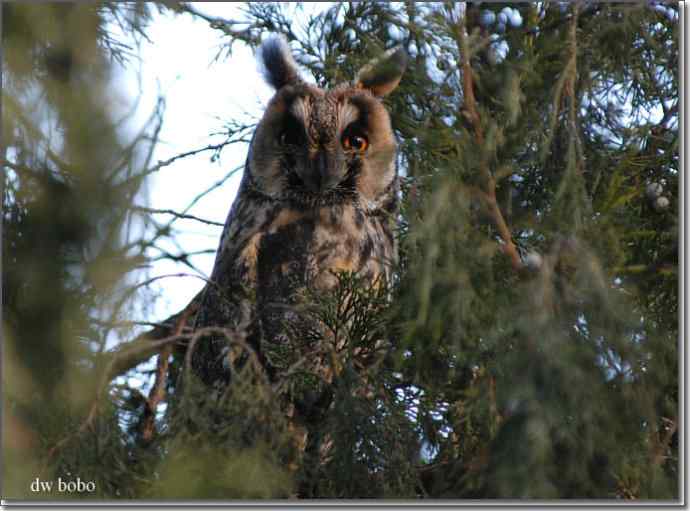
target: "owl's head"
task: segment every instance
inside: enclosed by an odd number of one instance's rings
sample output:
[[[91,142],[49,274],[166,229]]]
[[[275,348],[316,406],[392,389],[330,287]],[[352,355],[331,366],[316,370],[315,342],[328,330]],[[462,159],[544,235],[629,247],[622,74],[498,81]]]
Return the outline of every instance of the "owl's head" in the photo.
[[[267,82],[277,90],[257,128],[250,150],[247,170],[252,189],[270,199],[305,205],[324,205],[353,201],[366,210],[375,211],[390,202],[395,193],[396,177],[396,144],[389,115],[380,99],[397,87],[405,68],[407,57],[401,48],[388,51],[362,68],[351,82],[339,85],[328,91],[304,82],[300,76],[286,41],[275,36],[261,46],[260,55]]]

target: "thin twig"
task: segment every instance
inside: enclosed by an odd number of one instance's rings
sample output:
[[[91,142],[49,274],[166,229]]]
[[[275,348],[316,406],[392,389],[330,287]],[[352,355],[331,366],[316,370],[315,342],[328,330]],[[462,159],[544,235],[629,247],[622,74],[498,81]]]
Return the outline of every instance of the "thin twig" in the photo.
[[[262,374],[264,381],[263,383],[267,384],[268,380],[267,376],[256,352],[241,336],[237,334],[237,330],[242,330],[240,329],[233,330],[226,328],[210,326],[202,328],[195,332],[189,342],[185,356],[184,367],[185,365],[185,376],[188,381],[191,377],[192,367],[192,356],[198,342],[202,337],[217,334],[221,334],[230,342],[238,345],[249,354],[249,358],[257,374]]]
[[[159,209],[135,205],[131,207],[132,210],[139,211],[147,213],[156,214],[166,214],[175,216],[177,218],[193,220],[206,224],[211,225],[222,227],[224,226],[224,223],[209,220],[195,216],[190,214],[182,213],[175,211],[171,209]]]
[[[162,168],[170,165],[176,161],[187,157],[192,156],[208,151],[218,151],[233,142],[228,140],[218,144],[210,144],[204,147],[184,152],[174,156],[165,160],[158,161],[158,163],[144,171],[141,175],[141,177],[147,176],[158,171]]]

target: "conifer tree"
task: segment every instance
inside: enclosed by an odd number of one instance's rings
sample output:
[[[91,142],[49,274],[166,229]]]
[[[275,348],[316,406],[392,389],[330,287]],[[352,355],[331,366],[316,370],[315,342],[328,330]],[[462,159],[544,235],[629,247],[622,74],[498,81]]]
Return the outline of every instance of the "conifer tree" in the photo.
[[[77,476],[98,482],[94,498],[258,499],[262,498],[529,499],[677,499],[679,495],[678,237],[679,233],[678,3],[475,3],[337,3],[318,15],[307,15],[300,4],[246,3],[241,20],[212,17],[188,3],[166,3],[162,10],[202,20],[223,36],[228,58],[213,65],[230,65],[234,45],[257,47],[268,32],[284,34],[300,66],[322,87],[338,84],[383,50],[401,44],[411,61],[399,87],[386,101],[399,142],[403,200],[398,233],[402,256],[392,288],[377,294],[353,275],[341,275],[338,292],[316,304],[313,314],[347,334],[350,346],[363,348],[385,337],[386,356],[369,368],[356,367],[347,352],[332,362],[342,368],[332,386],[333,402],[318,425],[329,455],[295,453],[280,401],[290,384],[269,385],[260,365],[249,358],[219,398],[189,377],[189,350],[200,336],[191,330],[196,302],[131,343],[120,330],[121,348],[106,351],[106,339],[114,334],[104,318],[119,320],[134,287],[131,270],[144,260],[144,248],[170,233],[122,241],[122,226],[135,212],[132,198],[153,166],[146,159],[153,136],[129,144],[117,138],[114,115],[103,95],[110,56],[122,55],[116,39],[103,30],[108,15],[121,21],[123,29],[145,35],[152,8],[138,4],[50,5],[52,17],[34,7],[3,3],[3,275],[4,397],[5,464],[19,467],[6,482],[7,497],[32,497],[27,482],[41,471],[45,479]],[[156,361],[148,396],[114,382],[117,374],[144,374],[141,363]],[[31,107],[36,95],[59,130],[49,135]],[[339,312],[346,301],[353,308],[347,320]],[[155,413],[163,400],[167,413]]]

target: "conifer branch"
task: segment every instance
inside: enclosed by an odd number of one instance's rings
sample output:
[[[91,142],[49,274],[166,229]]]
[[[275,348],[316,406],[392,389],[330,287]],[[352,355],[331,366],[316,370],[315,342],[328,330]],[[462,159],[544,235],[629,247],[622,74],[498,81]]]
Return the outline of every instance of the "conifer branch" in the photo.
[[[189,335],[183,335],[182,331],[197,311],[203,290],[181,311],[168,318],[149,331],[142,334],[131,342],[121,345],[115,350],[107,354],[110,359],[106,366],[97,389],[96,396],[87,416],[78,429],[58,442],[48,451],[42,471],[46,469],[51,460],[69,441],[85,432],[92,427],[98,412],[102,393],[110,381],[148,359],[158,352],[162,352],[161,357],[167,361],[173,345],[183,343],[189,339]],[[162,364],[159,358],[157,378],[146,405],[148,410],[155,412],[155,408],[164,396],[164,387],[165,379],[159,375],[167,371],[167,364]],[[144,439],[149,440],[153,432],[146,434],[147,429],[153,427],[144,422]],[[173,324],[176,330],[171,333]],[[151,420],[155,420],[154,412]]]
[[[473,74],[470,59],[470,53],[467,39],[466,22],[466,15],[463,15],[456,29],[456,44],[462,60],[462,71],[463,103],[459,113],[470,121],[478,147],[484,147],[484,135],[481,120],[474,93]],[[496,181],[486,162],[483,158],[479,168],[484,179],[484,189],[481,196],[485,203],[489,214],[503,242],[502,247],[505,254],[509,257],[512,267],[516,270],[522,269],[523,265],[516,246],[512,239],[511,231],[499,207],[496,196]]]
[[[107,366],[97,390],[97,394],[86,418],[77,430],[63,438],[48,451],[42,472],[46,469],[51,460],[69,441],[85,432],[91,428],[98,414],[103,390],[113,378],[149,358],[158,351],[167,347],[187,340],[189,336],[185,335],[174,335],[151,343],[140,341],[135,341],[115,353]]]

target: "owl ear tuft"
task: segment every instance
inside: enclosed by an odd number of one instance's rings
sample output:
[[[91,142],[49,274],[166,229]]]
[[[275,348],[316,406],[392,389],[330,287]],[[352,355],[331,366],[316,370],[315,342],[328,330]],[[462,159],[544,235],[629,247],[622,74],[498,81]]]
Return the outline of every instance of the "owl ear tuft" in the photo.
[[[277,35],[271,37],[262,44],[259,51],[260,59],[263,66],[263,73],[267,83],[277,90],[286,85],[301,82],[297,66],[293,58],[287,41],[283,35]]]
[[[360,69],[356,76],[354,81],[355,87],[360,88],[368,89],[375,95],[379,97],[384,97],[393,91],[398,85],[406,68],[407,62],[407,55],[401,45],[388,50],[381,56],[371,61]]]

